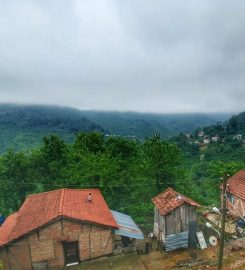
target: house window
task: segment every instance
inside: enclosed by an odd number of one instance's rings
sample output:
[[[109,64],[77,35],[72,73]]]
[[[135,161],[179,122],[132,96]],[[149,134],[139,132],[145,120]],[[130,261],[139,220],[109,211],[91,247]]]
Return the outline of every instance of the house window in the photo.
[[[228,192],[227,193],[227,197],[232,204],[234,204],[234,199],[235,201],[234,196],[232,193]]]

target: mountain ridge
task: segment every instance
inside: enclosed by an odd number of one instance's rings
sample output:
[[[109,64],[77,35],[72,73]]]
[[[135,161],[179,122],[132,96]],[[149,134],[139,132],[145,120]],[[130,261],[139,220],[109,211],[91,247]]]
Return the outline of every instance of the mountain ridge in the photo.
[[[161,134],[163,138],[168,138],[182,132],[192,132],[198,127],[207,125],[226,120],[232,114],[203,114],[199,113],[193,114],[159,114],[149,113],[127,112],[103,111],[98,111],[80,110],[75,108],[59,106],[39,105],[1,104],[0,104],[0,127],[1,131],[0,138],[0,152],[4,152],[8,149],[18,150],[27,149],[31,147],[39,145],[43,137],[53,134],[58,135],[68,142],[74,140],[75,133],[79,132],[94,131],[98,131],[108,135],[116,136],[133,137],[140,139],[151,136],[155,133]]]

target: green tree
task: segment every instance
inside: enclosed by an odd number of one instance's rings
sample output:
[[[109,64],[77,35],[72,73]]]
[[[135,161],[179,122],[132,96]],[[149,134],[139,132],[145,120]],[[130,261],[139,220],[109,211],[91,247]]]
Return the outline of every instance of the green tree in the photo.
[[[39,179],[42,183],[45,190],[49,190],[55,188],[63,187],[65,185],[67,176],[67,168],[68,162],[69,148],[62,139],[54,135],[48,137],[44,137],[43,144],[38,151],[35,151],[32,156],[32,161],[33,167],[36,167],[37,173]]]
[[[150,178],[154,179],[156,188],[160,192],[163,187],[170,185],[174,186],[175,184],[176,177],[179,176],[180,168],[182,157],[179,148],[175,144],[171,144],[166,141],[161,139],[160,135],[154,135],[154,136],[146,140],[144,144],[144,150],[146,162],[146,172]]]
[[[13,210],[17,210],[18,208],[23,202],[27,195],[35,190],[35,180],[31,178],[29,171],[29,162],[27,156],[22,153],[16,153],[9,151],[0,158],[0,196],[1,206],[3,210],[8,213]]]
[[[88,152],[96,154],[104,151],[104,135],[98,132],[89,132],[87,133],[77,133],[74,145],[75,150],[81,152]]]

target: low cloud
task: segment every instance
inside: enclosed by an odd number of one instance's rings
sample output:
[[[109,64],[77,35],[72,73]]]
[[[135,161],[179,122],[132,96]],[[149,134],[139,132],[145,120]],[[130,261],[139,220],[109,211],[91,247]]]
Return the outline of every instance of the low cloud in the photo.
[[[68,105],[83,109],[148,111],[153,112],[181,112],[240,111],[244,110],[245,60],[245,1],[239,0],[234,2],[213,0],[166,1],[158,0],[150,1],[144,0],[138,1],[126,0],[122,1],[104,0],[72,0],[68,1],[58,0],[50,1],[14,0],[8,1],[0,0],[0,102],[12,102]]]

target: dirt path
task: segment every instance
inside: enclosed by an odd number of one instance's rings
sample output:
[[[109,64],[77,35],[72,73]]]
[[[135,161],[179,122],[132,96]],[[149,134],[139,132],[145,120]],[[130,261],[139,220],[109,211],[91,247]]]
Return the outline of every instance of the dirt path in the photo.
[[[80,269],[83,270],[107,270],[111,269],[120,270],[146,270],[145,266],[141,260],[140,256],[139,256],[133,254],[129,255],[125,255],[115,256],[104,258],[99,259],[95,261],[91,262],[84,263],[80,265],[80,268],[76,268],[76,270]]]
[[[202,270],[207,269],[212,270],[216,270],[216,264],[218,248],[216,247],[209,247],[208,249],[202,250],[197,249],[193,250],[180,250],[168,253],[166,252],[155,251],[145,255],[135,255],[137,254],[114,256],[100,259],[90,262],[83,263],[74,270],[109,270],[111,269],[116,270],[168,270],[172,269],[177,270]],[[226,243],[225,248],[224,270],[230,270],[234,269],[239,270],[245,270],[245,239],[241,239],[234,241],[235,240]]]

